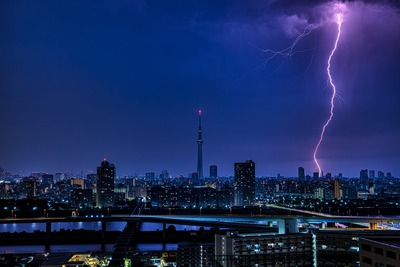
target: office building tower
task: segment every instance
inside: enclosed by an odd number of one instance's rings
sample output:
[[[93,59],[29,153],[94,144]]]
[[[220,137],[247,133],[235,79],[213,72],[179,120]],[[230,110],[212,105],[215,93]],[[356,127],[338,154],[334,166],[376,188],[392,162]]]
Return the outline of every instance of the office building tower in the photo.
[[[200,109],[198,112],[199,119],[198,136],[197,145],[198,143],[198,152],[197,169],[198,177],[199,179],[203,179],[203,164],[202,151],[202,147],[203,141],[202,137],[201,118],[202,112]]]
[[[244,162],[234,164],[234,171],[235,175],[234,182],[234,205],[240,206],[249,205],[253,204],[255,197],[255,163],[249,159]]]
[[[169,174],[167,170],[163,170],[160,175],[160,179],[162,180],[165,179],[169,179]]]
[[[375,179],[375,171],[373,170],[369,170],[369,179]]]
[[[19,198],[22,199],[31,198],[36,197],[37,185],[36,178],[31,176],[29,177],[24,177],[20,183],[19,188],[20,193]]]
[[[305,171],[303,167],[299,167],[298,170],[298,177],[299,181],[304,181],[305,179]]]
[[[136,184],[136,179],[132,177],[125,177],[125,186],[129,187],[130,188],[134,187]],[[146,179],[147,181],[147,177],[146,175]]]
[[[389,179],[393,178],[391,172],[387,172],[386,178]]]
[[[340,185],[339,180],[335,179],[333,182],[334,194],[334,198],[338,200],[340,200],[342,197]]]
[[[53,184],[54,179],[54,175],[50,174],[46,174],[42,175],[41,183],[50,185]]]
[[[72,195],[71,199],[72,203],[75,207],[93,207],[93,189],[87,189],[77,188],[72,191]]]
[[[66,174],[59,172],[57,173],[55,173],[54,182],[58,182],[66,179]]]
[[[217,165],[210,165],[210,177],[212,178],[216,178],[218,177],[217,170]]]
[[[346,185],[342,185],[342,198],[345,199],[357,199],[357,191],[354,187],[349,185],[350,184],[344,184]]]
[[[85,182],[85,188],[92,189],[94,188],[94,186],[97,182],[97,174],[92,173],[88,173],[90,174],[87,174]]]
[[[384,179],[384,172],[382,171],[378,171],[378,179]]]
[[[327,178],[325,179],[332,179],[332,174],[329,172],[328,172],[325,177]]]
[[[97,187],[96,206],[101,208],[108,207],[112,207],[114,204],[114,188],[115,172],[115,168],[114,164],[110,164],[105,158],[101,163],[101,167],[97,167]]]
[[[325,197],[325,189],[322,187],[318,187],[314,189],[314,192],[313,197],[316,199],[324,199]]]
[[[149,172],[145,174],[145,179],[148,181],[153,181],[155,178],[155,173],[153,172]]]
[[[85,186],[84,179],[78,178],[71,178],[70,181],[70,185],[75,188],[78,188],[85,189]]]
[[[360,183],[365,184],[367,184],[368,180],[368,170],[366,169],[362,170],[360,172]]]
[[[313,178],[314,180],[318,180],[319,178],[319,172],[314,172],[313,174]]]

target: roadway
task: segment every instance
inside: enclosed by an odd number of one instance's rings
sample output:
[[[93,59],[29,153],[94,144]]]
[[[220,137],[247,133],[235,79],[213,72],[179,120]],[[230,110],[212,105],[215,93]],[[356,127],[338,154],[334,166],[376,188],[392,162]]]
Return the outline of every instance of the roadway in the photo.
[[[16,218],[0,219],[0,224],[25,223],[45,223],[68,222],[91,222],[95,221],[108,222],[146,222],[191,225],[217,227],[229,228],[242,227],[254,227],[261,228],[270,222],[275,222],[289,220],[295,220],[299,222],[306,223],[336,222],[341,223],[381,223],[385,222],[396,223],[400,223],[400,216],[337,216],[333,215],[327,216],[323,216],[320,214],[312,216],[311,214],[307,216],[283,215],[246,215],[227,215],[222,215],[114,215],[106,217],[58,217],[24,218]]]

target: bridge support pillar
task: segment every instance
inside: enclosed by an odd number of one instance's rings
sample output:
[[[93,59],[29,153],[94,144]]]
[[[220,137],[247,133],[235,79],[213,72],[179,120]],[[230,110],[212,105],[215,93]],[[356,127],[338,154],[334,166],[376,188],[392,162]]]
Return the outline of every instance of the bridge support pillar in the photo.
[[[298,223],[297,219],[285,219],[285,231],[288,235],[289,232],[290,234],[292,233],[296,233],[300,232],[298,230]]]
[[[102,220],[104,221],[101,221],[101,230],[102,238],[101,236],[102,241],[105,241],[106,231],[106,221]]]
[[[278,234],[285,234],[285,221],[283,220],[279,220],[277,221],[278,227]]]
[[[377,230],[377,223],[370,223],[370,228],[368,229],[373,230]]]
[[[298,233],[298,223],[297,219],[285,219],[283,220],[278,220],[278,234],[283,234]]]
[[[50,242],[51,226],[51,222],[46,222],[46,237],[45,235],[46,243],[49,244]]]
[[[166,227],[166,223],[163,223],[163,241],[165,244],[166,240],[166,236],[167,232],[166,229],[167,231]]]

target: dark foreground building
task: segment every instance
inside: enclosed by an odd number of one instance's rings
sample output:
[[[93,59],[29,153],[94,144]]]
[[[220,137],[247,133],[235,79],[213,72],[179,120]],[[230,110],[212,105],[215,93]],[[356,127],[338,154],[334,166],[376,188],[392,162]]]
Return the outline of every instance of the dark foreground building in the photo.
[[[363,267],[375,266],[390,267],[400,266],[400,237],[396,237],[385,238],[360,238],[360,266]]]
[[[177,267],[200,267],[198,266],[209,267],[214,266],[214,243],[194,243],[184,242],[178,244],[177,259]]]
[[[275,235],[258,233],[246,234],[240,234],[237,232],[229,232],[225,235],[215,235],[215,259],[223,267],[255,266],[259,267],[282,266],[292,267],[307,266],[313,266],[312,234],[291,234]]]

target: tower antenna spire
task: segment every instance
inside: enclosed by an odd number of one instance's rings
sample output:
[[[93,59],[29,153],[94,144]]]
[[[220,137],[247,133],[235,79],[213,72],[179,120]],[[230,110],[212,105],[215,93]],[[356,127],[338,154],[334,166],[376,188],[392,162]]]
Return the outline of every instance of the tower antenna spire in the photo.
[[[197,174],[199,179],[203,179],[203,167],[202,150],[202,146],[203,142],[202,135],[201,120],[202,114],[202,110],[199,110],[198,113],[199,121],[198,134],[198,138],[197,142],[198,146],[198,153],[197,170]]]

